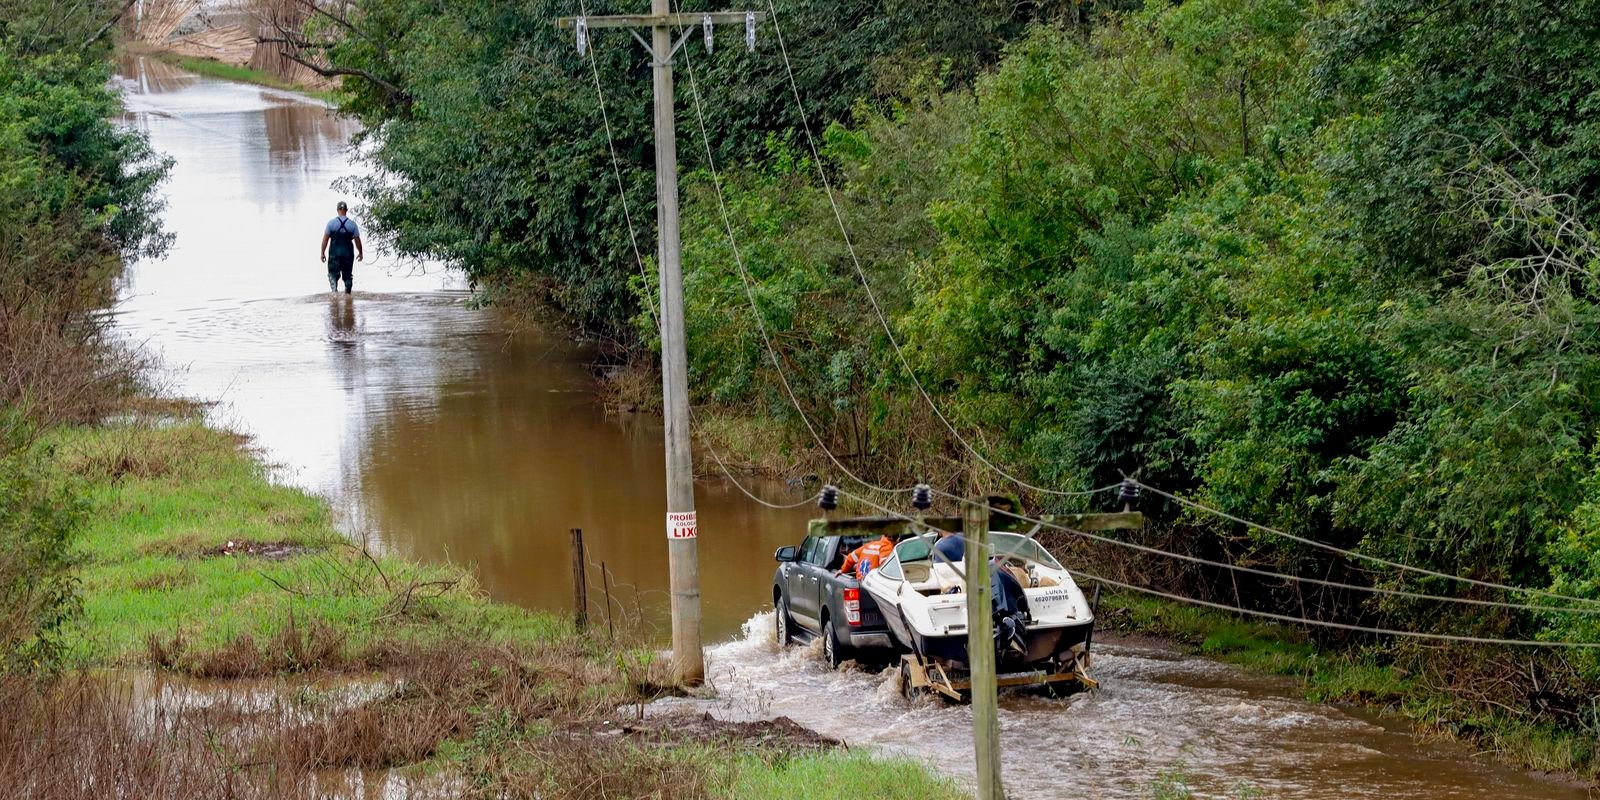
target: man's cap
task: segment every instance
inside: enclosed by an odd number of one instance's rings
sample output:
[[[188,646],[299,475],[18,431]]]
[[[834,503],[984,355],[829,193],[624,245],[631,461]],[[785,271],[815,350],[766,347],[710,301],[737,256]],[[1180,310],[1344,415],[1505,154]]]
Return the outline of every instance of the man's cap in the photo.
[[[348,210],[347,203],[344,201],[339,201],[337,205],[337,210]]]

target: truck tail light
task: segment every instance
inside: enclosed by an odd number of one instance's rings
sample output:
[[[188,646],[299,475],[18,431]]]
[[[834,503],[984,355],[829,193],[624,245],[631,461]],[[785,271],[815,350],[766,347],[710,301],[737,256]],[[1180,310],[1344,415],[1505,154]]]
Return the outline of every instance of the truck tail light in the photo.
[[[852,626],[857,626],[861,625],[860,600],[860,590],[855,588],[848,588],[843,591],[843,605],[847,622]]]

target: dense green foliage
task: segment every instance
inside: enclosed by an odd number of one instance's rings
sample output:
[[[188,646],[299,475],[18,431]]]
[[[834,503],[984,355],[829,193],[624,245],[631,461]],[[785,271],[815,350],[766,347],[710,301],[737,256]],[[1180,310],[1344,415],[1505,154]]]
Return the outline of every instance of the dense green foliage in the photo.
[[[82,516],[79,503],[48,467],[48,455],[35,448],[32,437],[40,423],[90,419],[108,411],[135,379],[131,356],[107,340],[102,312],[123,257],[160,252],[167,242],[158,230],[156,186],[167,166],[151,155],[142,137],[116,126],[111,118],[119,111],[116,93],[109,86],[111,48],[104,38],[123,3],[92,2],[66,7],[34,0],[0,1],[0,672],[48,670],[59,662],[63,624],[77,608],[75,579],[69,575],[72,547]]]
[[[514,287],[541,294],[598,334],[624,335],[636,302],[628,282],[637,274],[590,65],[575,52],[571,33],[554,28],[556,17],[636,10],[602,2],[583,5],[573,0],[442,4],[434,0],[380,0],[361,4],[357,32],[343,37],[328,57],[336,66],[371,78],[347,82],[342,107],[368,125],[375,176],[352,187],[369,201],[368,220],[394,236],[399,251],[450,260],[491,293]],[[808,112],[815,120],[841,117],[857,97],[874,95],[920,63],[947,63],[952,74],[970,76],[1034,18],[1073,13],[1074,4],[1015,5],[997,2],[876,3],[844,2],[778,4]],[[738,44],[742,31],[725,31],[714,56],[680,55],[697,60],[708,105],[719,110],[709,123],[719,158],[738,160],[760,151],[765,133],[791,131],[797,122],[773,31],[764,27],[754,56]],[[625,31],[596,31],[594,53],[631,211],[646,258],[653,260],[653,153],[648,60]],[[686,168],[700,160],[702,150],[687,139],[679,149]],[[680,104],[680,131],[691,131],[687,108]]]
[[[160,252],[167,242],[158,229],[159,200],[154,190],[167,167],[150,153],[142,137],[116,126],[111,118],[119,109],[116,93],[110,87],[110,43],[98,38],[122,4],[91,2],[66,9],[35,0],[0,1],[0,222],[0,406],[27,402],[33,414],[54,419],[83,419],[105,411],[105,401],[129,377],[122,360],[102,341],[95,315],[104,306],[123,257]]]
[[[1156,485],[1193,492],[1224,509],[1330,542],[1473,577],[1548,587],[1555,564],[1587,564],[1566,528],[1580,526],[1595,443],[1594,269],[1592,125],[1600,84],[1590,67],[1569,68],[1578,41],[1590,41],[1600,11],[1529,4],[1505,20],[1469,6],[1417,7],[1412,24],[1391,25],[1390,9],[1356,3],[1326,13],[1290,0],[1221,0],[1150,8],[1084,35],[1081,30],[1041,25],[974,87],[912,98],[830,134],[827,152],[859,254],[919,377],[964,430],[1039,480],[1071,488],[1104,485],[1129,471]],[[778,148],[758,166],[725,177],[734,223],[787,374],[835,436],[838,408],[868,407],[869,451],[893,453],[908,438],[942,438],[876,326],[812,172]],[[690,192],[691,345],[706,398],[729,403],[770,393],[775,377],[752,330],[710,192]],[[1363,574],[1284,543],[1188,517],[1180,522],[1219,534],[1193,546],[1296,569]],[[1535,634],[1540,620],[1441,616],[1429,608],[1362,608],[1397,623]],[[949,472],[923,460],[885,459],[879,473],[894,480]]]
[[[683,217],[692,378],[699,401],[783,421],[772,448],[800,454],[813,446],[790,389],[826,444],[884,483],[931,478],[954,490],[1000,487],[933,417],[877,319],[817,171],[830,175],[861,266],[916,377],[962,432],[993,458],[1039,482],[1072,490],[1115,483],[1124,473],[1325,542],[1445,572],[1600,599],[1600,236],[1600,69],[1590,55],[1600,36],[1600,4],[1549,2],[1197,0],[1073,18],[1044,10],[974,13],[968,24],[906,26],[906,9],[805,5],[779,10],[821,154],[811,152],[769,53],[724,52],[679,75],[680,147],[688,166]],[[628,278],[633,268],[587,70],[543,25],[555,9],[488,6],[424,25],[413,0],[384,0],[368,11],[398,43],[389,60],[353,39],[345,54],[372,69],[405,62],[389,99],[370,82],[352,88],[351,107],[372,125],[386,188],[370,186],[380,221],[410,239],[408,249],[456,258],[475,276],[537,276],[562,302],[608,327],[631,317],[640,342],[652,342],[648,281]],[[1186,591],[1348,622],[1520,638],[1594,638],[1593,618],[1408,602],[1139,562],[1088,550],[1081,557]],[[1372,567],[1154,502],[1152,539],[1200,554],[1315,576],[1487,599],[1531,599]],[[645,74],[633,53],[602,38],[601,60],[636,224],[650,209]],[[1530,721],[1600,726],[1585,698],[1600,679],[1600,663],[1583,656],[1538,658],[1505,679],[1529,692]],[[702,93],[718,176],[704,158],[693,94]],[[878,34],[852,39],[840,17],[886,23]],[[1467,683],[1487,676],[1453,666],[1450,677]],[[1421,653],[1396,646],[1382,657],[1400,661]],[[740,263],[767,332],[756,326]]]

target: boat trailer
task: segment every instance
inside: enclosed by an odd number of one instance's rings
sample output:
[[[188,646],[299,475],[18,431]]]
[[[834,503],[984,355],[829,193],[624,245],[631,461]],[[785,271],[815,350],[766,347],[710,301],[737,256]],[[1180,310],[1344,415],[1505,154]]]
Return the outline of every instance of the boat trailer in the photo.
[[[923,693],[936,693],[957,702],[970,702],[971,676],[964,664],[944,659],[929,658],[912,653],[902,655],[900,667],[901,693],[909,699]],[[996,683],[998,688],[1040,686],[1058,696],[1096,689],[1099,683],[1088,675],[1091,657],[1082,644],[1072,649],[1073,659],[1059,670],[1032,669],[998,674]]]

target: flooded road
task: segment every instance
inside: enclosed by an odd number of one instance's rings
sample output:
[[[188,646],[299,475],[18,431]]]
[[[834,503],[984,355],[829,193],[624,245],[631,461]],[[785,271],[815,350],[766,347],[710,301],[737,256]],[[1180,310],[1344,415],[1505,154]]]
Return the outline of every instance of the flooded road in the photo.
[[[284,480],[329,498],[349,535],[413,558],[470,564],[495,599],[556,610],[571,603],[568,529],[584,528],[593,562],[604,561],[620,582],[619,604],[660,617],[666,578],[661,430],[654,417],[608,415],[594,403],[590,348],[551,334],[509,333],[495,313],[469,308],[460,281],[434,266],[398,263],[388,254],[356,264],[354,297],[330,296],[317,252],[322,226],[341,197],[332,182],[360,171],[345,147],[355,128],[323,107],[291,94],[193,76],[154,62],[133,61],[123,68],[127,124],[148,133],[155,148],[177,159],[167,193],[166,226],[179,237],[168,259],[129,268],[117,310],[120,329],[162,358],[175,393],[217,402],[213,418],[253,436]],[[1068,702],[1010,697],[1002,719],[1008,784],[1017,797],[1147,798],[1163,773],[1205,797],[1577,799],[1586,792],[1482,763],[1461,747],[1417,742],[1405,729],[1296,699],[1292,685],[1153,647],[1103,646],[1096,666],[1103,690]],[[928,760],[959,776],[971,773],[968,709],[900,699],[890,676],[856,671],[829,673],[801,647],[779,654],[771,639],[767,603],[774,547],[797,540],[808,511],[768,512],[719,481],[699,485],[706,627],[717,699],[679,700],[731,718],[787,715],[824,733]],[[769,498],[797,498],[783,486],[763,486]]]
[[[1292,680],[1247,674],[1231,666],[1179,653],[1159,642],[1120,641],[1104,634],[1096,638],[1094,672],[1102,689],[1062,701],[1023,693],[1001,695],[1002,770],[1010,799],[1179,797],[1228,798],[1314,798],[1320,800],[1534,800],[1580,800],[1589,792],[1474,758],[1461,745],[1421,740],[1403,723],[1299,699]],[[708,659],[708,678],[718,692],[713,700],[676,699],[657,704],[669,709],[696,708],[732,720],[785,716],[826,735],[927,761],[968,781],[974,777],[970,708],[926,697],[908,701],[900,696],[897,671],[827,670],[815,644],[777,649],[771,611],[752,617],[740,639],[715,649]],[[1193,794],[1158,793],[1182,786]]]
[[[610,416],[594,401],[590,348],[557,336],[528,332],[511,336],[493,312],[470,309],[460,280],[435,266],[400,263],[369,241],[366,262],[355,265],[353,296],[331,296],[318,255],[322,227],[344,195],[330,188],[334,180],[359,172],[346,148],[356,126],[293,94],[195,76],[147,59],[122,68],[127,124],[147,132],[155,149],[177,159],[166,194],[166,226],[178,239],[167,259],[129,268],[117,310],[120,328],[162,359],[177,394],[219,402],[213,418],[251,435],[286,481],[328,497],[347,533],[405,556],[470,564],[489,593],[500,600],[541,608],[568,608],[572,602],[569,528],[583,528],[591,562],[603,562],[618,582],[616,612],[641,608],[659,625],[666,605],[664,461],[659,420],[644,415]],[[703,482],[696,492],[705,537],[701,552],[706,635],[712,640],[731,638],[768,593],[772,551],[802,531],[807,512],[776,513],[750,503],[722,482]],[[591,602],[600,612],[598,568],[590,570]],[[768,485],[763,491],[778,497],[785,487]]]

